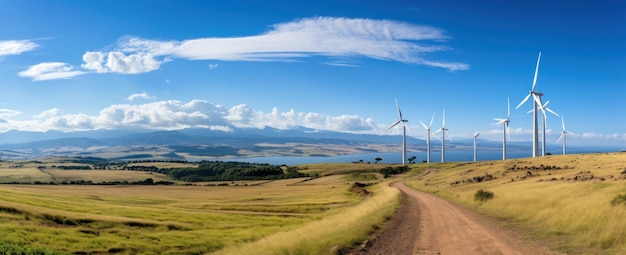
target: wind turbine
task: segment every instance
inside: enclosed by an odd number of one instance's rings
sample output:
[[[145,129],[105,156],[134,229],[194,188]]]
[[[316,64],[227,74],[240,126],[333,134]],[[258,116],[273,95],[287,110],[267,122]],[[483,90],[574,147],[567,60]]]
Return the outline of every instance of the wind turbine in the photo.
[[[388,130],[402,123],[403,127],[403,139],[402,158],[402,164],[405,165],[406,163],[406,131],[408,128],[406,122],[408,122],[408,120],[403,119],[401,111],[397,101],[397,99],[395,100],[399,116],[399,120],[393,124],[388,128]]]
[[[562,139],[563,140],[562,145],[563,143],[563,155],[567,154],[566,153],[566,134],[571,132],[566,131],[564,123],[564,118],[565,117],[561,116],[562,124],[562,132],[560,136],[556,142],[558,142]]]
[[[474,162],[478,161],[477,160],[477,137],[480,135],[481,131],[479,131],[473,134],[474,142],[473,159]]]
[[[540,99],[541,96],[543,96],[543,93],[535,91],[536,84],[539,64],[540,62],[541,53],[540,51],[538,58],[535,71],[534,76],[532,87],[529,93],[515,109],[517,109],[527,101],[532,95],[533,99],[533,148],[532,157],[536,157],[538,153],[538,134],[537,111],[537,107],[541,108],[542,106]]]
[[[442,163],[445,162],[445,135],[448,130],[449,129],[445,128],[445,108],[443,111],[443,115],[442,128],[435,132],[442,132],[442,140],[441,138],[442,143],[441,156],[441,161]]]
[[[427,127],[420,119],[420,122],[422,125],[427,131],[427,163],[430,163],[431,161],[431,148],[430,135],[432,134],[436,136],[431,130],[432,125],[435,115],[435,113],[433,113],[433,115],[431,119],[430,123]]]
[[[507,152],[506,148],[506,144],[507,132],[509,128],[510,118],[510,105],[508,97],[507,100],[507,116],[505,119],[497,118],[492,118],[497,121],[499,121],[493,125],[496,125],[503,124],[503,150],[502,154],[503,156],[503,160],[506,160],[506,152]]]
[[[547,100],[545,104],[541,105],[542,115],[542,156],[546,156],[546,140],[545,136],[546,132],[546,125],[547,115],[545,112],[547,111],[553,114],[558,117],[560,116],[555,112],[546,106],[549,104],[550,100]],[[530,113],[530,112],[531,111],[527,112]]]

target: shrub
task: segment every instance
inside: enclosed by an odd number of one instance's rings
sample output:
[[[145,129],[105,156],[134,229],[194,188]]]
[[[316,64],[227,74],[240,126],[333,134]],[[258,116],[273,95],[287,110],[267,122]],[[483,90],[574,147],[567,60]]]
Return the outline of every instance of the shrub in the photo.
[[[494,193],[493,192],[480,189],[474,195],[474,200],[484,202],[494,197]]]
[[[619,194],[611,201],[611,205],[614,206],[621,204],[622,204],[626,205],[626,194]]]

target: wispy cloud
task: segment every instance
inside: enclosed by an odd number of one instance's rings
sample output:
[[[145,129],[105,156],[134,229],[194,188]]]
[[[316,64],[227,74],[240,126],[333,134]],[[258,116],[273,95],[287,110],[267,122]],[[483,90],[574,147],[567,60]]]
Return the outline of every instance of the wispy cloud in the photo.
[[[45,62],[47,63],[42,63],[31,66],[26,70],[18,73],[19,76],[32,78],[34,81],[38,81],[58,79],[66,79],[81,75],[87,72],[74,70],[74,67],[65,63],[57,62]]]
[[[141,92],[143,93],[139,93],[133,94],[127,97],[128,102],[129,101],[133,101],[137,99],[155,99],[153,98],[155,97],[151,96],[145,92]]]
[[[348,63],[335,62],[332,58],[359,57],[444,68],[450,71],[465,70],[469,69],[469,64],[432,59],[427,54],[450,49],[443,44],[448,38],[442,30],[434,27],[387,20],[357,19],[330,17],[317,17],[315,18],[306,18],[273,25],[269,30],[262,34],[240,37],[214,38],[201,38],[178,41],[151,40],[138,37],[120,37],[113,51],[88,51],[82,57],[83,61],[82,68],[97,73],[137,74],[158,70],[162,64],[176,59],[234,61],[300,61],[306,58],[317,56],[322,56],[332,59],[324,62],[345,66],[353,66]],[[213,69],[218,66],[212,63],[209,68]]]
[[[18,55],[23,53],[24,52],[30,51],[38,47],[38,44],[31,42],[33,41],[25,40],[7,40],[5,41],[0,41],[0,57],[11,55]]]

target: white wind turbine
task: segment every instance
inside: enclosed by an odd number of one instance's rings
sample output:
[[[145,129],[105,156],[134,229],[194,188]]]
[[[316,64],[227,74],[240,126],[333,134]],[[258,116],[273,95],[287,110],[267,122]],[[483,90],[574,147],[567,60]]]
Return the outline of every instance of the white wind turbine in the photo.
[[[427,127],[420,119],[420,122],[422,125],[427,131],[427,163],[430,163],[431,161],[431,145],[430,138],[431,134],[438,138],[435,133],[434,134],[431,130],[432,125],[435,115],[435,113],[433,113],[433,115],[431,119],[430,123]]]
[[[550,100],[547,100],[545,104],[541,105],[542,115],[542,154],[540,155],[545,156],[546,154],[546,136],[545,138],[546,132],[546,127],[547,115],[545,112],[547,111],[553,114],[558,117],[560,116],[555,112],[546,106],[549,104]],[[526,113],[530,113],[532,111],[530,111]]]
[[[540,98],[543,94],[543,93],[535,91],[536,84],[539,64],[541,55],[540,51],[538,58],[535,71],[532,87],[529,93],[515,109],[518,109],[522,105],[532,96],[533,98],[533,110],[532,108],[533,114],[533,148],[532,157],[536,157],[538,153],[538,134],[537,111],[537,107],[541,108],[542,106]]]
[[[502,153],[503,157],[502,156],[503,160],[506,160],[506,151],[507,153],[506,145],[507,131],[509,130],[510,116],[510,105],[508,97],[507,100],[507,116],[505,119],[497,118],[492,118],[497,121],[499,121],[493,125],[496,125],[503,124],[503,149]]]
[[[441,161],[442,163],[445,162],[445,135],[448,130],[449,129],[445,128],[445,110],[444,108],[443,113],[442,128],[436,131],[435,133],[440,132],[441,130],[442,134],[442,140],[441,138],[442,143],[441,156]],[[450,139],[449,133],[448,135],[449,139]]]
[[[553,114],[558,117],[560,117],[558,114],[546,106],[548,105],[550,101],[549,100],[544,104],[543,104],[541,108],[543,117],[542,122],[542,156],[545,156],[546,154],[546,126],[547,116],[545,112],[547,111]]]
[[[408,128],[406,122],[408,122],[408,120],[403,119],[401,111],[397,101],[397,99],[395,100],[399,116],[399,120],[393,124],[388,128],[388,130],[398,125],[398,124],[402,123],[403,127],[403,139],[402,158],[402,163],[403,165],[406,164],[406,131]]]
[[[564,123],[564,118],[565,117],[561,116],[562,124],[562,132],[560,136],[556,142],[558,143],[562,138],[563,154],[564,156],[566,153],[566,134],[569,133],[573,134],[573,133],[566,131]]]
[[[479,131],[473,134],[474,143],[473,152],[473,161],[476,162],[477,160],[477,137],[480,135],[481,131]]]

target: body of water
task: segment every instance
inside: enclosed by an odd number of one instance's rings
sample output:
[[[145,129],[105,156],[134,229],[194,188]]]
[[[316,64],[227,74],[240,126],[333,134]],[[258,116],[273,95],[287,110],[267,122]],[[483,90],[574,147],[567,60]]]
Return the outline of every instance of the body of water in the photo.
[[[381,163],[401,163],[401,152],[390,152],[388,153],[373,153],[355,154],[327,157],[288,156],[258,157],[228,158],[219,158],[215,160],[224,161],[232,161],[258,163],[266,163],[274,165],[281,165],[283,164],[290,165],[320,163],[347,163],[361,161],[374,163],[374,159],[378,157],[382,158]],[[446,151],[445,158],[445,162],[466,162],[473,161],[473,150],[457,150],[455,151]],[[492,160],[498,160],[502,159],[502,151],[494,150],[488,151],[477,151],[477,161]],[[574,148],[568,151],[568,154],[594,153],[603,152],[616,152],[619,150],[608,148],[599,149],[595,148]],[[532,151],[507,151],[507,159],[532,157]],[[407,158],[414,156],[416,157],[415,163],[420,163],[427,158],[426,152],[407,152]],[[441,162],[441,154],[439,151],[435,152],[431,152],[431,162],[436,163]],[[559,155],[562,153],[556,153],[553,155]]]

